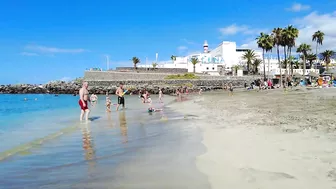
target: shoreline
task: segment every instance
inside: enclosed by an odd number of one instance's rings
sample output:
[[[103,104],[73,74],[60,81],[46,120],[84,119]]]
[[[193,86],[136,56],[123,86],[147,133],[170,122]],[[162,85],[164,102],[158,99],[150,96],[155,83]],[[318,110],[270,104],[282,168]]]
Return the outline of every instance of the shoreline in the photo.
[[[164,185],[173,188],[187,188],[191,186],[202,189],[210,187],[205,175],[199,171],[194,163],[196,156],[205,153],[205,148],[201,143],[201,132],[186,121],[183,115],[170,108],[165,108],[164,115],[169,118],[163,121],[159,112],[150,114],[146,111],[148,104],[141,104],[140,100],[132,98],[136,106],[130,108],[125,111],[113,112],[107,118],[103,103],[98,103],[97,109],[92,111],[93,115],[101,118],[88,124],[77,125],[67,133],[62,130],[62,135],[55,140],[36,142],[40,145],[34,145],[28,148],[15,149],[16,153],[0,162],[6,169],[11,168],[12,173],[0,172],[3,176],[4,186],[21,187],[23,182],[20,178],[24,178],[25,188],[36,188],[45,186],[59,188],[81,188],[85,187],[96,188],[120,187],[131,188],[159,188]],[[179,104],[179,102],[174,102],[175,98],[166,96],[164,105]],[[155,96],[153,106],[162,106],[157,103],[157,99]],[[38,178],[36,182],[31,182],[32,178]],[[127,104],[131,105],[131,98]],[[71,173],[71,180],[67,177]],[[189,149],[195,145],[197,148]]]
[[[184,104],[174,108],[182,112],[198,115],[199,119],[196,126],[202,130],[203,139],[202,144],[207,147],[207,152],[197,157],[195,163],[200,171],[206,175],[213,189],[230,188],[282,188],[331,188],[336,187],[336,150],[336,126],[332,118],[332,108],[336,101],[334,94],[335,90],[309,90],[297,88],[286,93],[281,90],[262,91],[258,93],[253,91],[247,92],[235,92],[232,98],[225,93],[213,95],[209,93],[204,94],[189,101],[183,102]]]

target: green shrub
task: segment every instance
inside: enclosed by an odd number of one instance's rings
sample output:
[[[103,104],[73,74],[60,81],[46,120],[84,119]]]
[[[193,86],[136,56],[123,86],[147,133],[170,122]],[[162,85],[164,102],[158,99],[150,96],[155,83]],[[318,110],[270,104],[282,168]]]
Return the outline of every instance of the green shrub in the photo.
[[[173,75],[169,75],[164,78],[166,79],[198,79],[201,77],[194,75],[196,74],[190,73],[185,73],[187,74],[179,75],[181,74]]]

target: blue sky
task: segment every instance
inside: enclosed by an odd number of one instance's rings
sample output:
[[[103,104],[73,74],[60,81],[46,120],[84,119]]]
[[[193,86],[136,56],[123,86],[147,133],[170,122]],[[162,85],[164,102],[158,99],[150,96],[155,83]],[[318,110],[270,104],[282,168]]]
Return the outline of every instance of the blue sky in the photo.
[[[130,59],[134,56],[139,57],[144,63],[147,56],[150,62],[155,59],[155,53],[159,52],[159,61],[169,61],[171,55],[184,55],[202,50],[202,42],[207,39],[211,50],[223,40],[236,41],[238,46],[255,48],[253,39],[262,31],[268,32],[275,27],[283,27],[289,24],[294,24],[308,34],[300,40],[305,42],[311,36],[310,32],[316,29],[336,29],[336,0],[330,0],[314,1],[310,0],[299,2],[284,0],[278,3],[264,0],[216,1],[180,1],[173,0],[151,1],[137,1],[133,0],[115,1],[102,0],[98,1],[60,0],[56,1],[34,0],[2,0],[0,4],[0,84],[17,83],[44,83],[48,81],[81,77],[85,68],[96,67],[106,68],[105,55],[110,55],[111,67],[122,66],[132,66]],[[327,32],[331,42],[336,42],[336,36],[333,31]]]

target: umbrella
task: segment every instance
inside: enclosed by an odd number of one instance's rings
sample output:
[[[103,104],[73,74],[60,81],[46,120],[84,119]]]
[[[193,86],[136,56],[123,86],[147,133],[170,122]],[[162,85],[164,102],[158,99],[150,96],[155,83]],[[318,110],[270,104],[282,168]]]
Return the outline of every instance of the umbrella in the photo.
[[[336,74],[336,69],[333,69],[323,72],[323,75],[329,75],[334,74],[332,75]]]
[[[305,77],[300,74],[296,72],[296,73],[293,74],[293,77],[296,78],[300,78]]]
[[[316,78],[320,77],[320,75],[314,72],[310,72],[308,75],[311,77],[316,77]]]

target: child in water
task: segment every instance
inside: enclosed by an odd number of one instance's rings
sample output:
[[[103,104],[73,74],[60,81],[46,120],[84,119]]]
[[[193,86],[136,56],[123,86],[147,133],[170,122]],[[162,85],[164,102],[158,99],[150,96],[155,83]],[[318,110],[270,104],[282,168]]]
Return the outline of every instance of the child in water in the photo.
[[[161,87],[159,90],[159,99],[160,103],[164,102],[162,101],[163,93]]]
[[[106,100],[106,110],[107,112],[111,112],[111,101],[109,97],[107,95]]]

